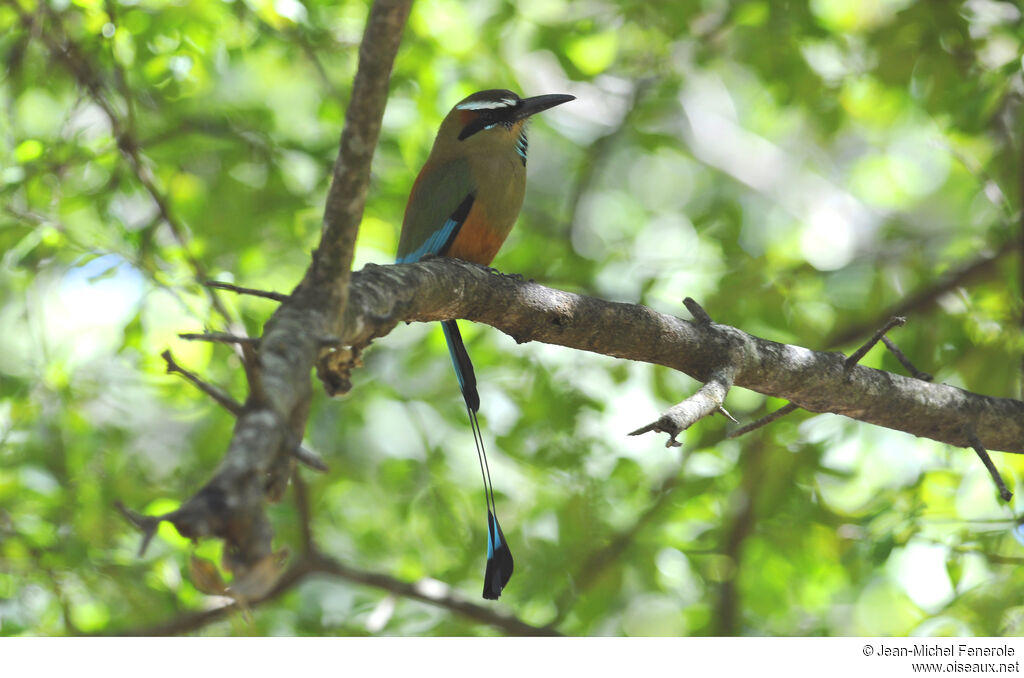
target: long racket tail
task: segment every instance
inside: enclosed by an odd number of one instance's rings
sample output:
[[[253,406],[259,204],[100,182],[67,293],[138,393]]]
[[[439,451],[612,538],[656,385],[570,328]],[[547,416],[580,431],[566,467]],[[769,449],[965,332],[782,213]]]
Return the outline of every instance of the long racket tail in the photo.
[[[487,504],[488,526],[488,546],[483,595],[484,599],[498,599],[503,589],[512,575],[514,561],[497,519],[493,490],[486,453],[477,415],[480,403],[474,370],[455,320],[443,321],[442,325],[453,364],[466,405],[473,433],[485,491],[485,500]]]

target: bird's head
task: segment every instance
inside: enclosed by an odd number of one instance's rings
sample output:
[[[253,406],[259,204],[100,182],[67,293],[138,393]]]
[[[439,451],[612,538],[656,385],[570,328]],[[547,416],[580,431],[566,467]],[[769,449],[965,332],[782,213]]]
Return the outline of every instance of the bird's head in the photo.
[[[525,160],[525,138],[523,132],[526,122],[532,115],[575,99],[573,95],[553,94],[522,98],[510,90],[492,89],[474,93],[459,102],[446,117],[439,132],[437,141],[457,152],[464,152],[474,148],[503,147],[516,148]]]

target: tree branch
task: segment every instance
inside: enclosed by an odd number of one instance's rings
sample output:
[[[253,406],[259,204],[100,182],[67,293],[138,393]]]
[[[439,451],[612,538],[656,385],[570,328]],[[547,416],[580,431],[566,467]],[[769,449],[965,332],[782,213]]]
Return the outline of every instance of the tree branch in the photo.
[[[896,326],[901,326],[906,323],[906,319],[902,317],[896,316],[888,320],[882,327],[877,330],[873,336],[844,361],[844,366],[847,370],[857,364],[870,350],[874,345],[884,338],[886,332]]]
[[[362,217],[369,181],[369,167],[379,137],[393,62],[410,9],[411,0],[377,0],[373,6],[360,47],[359,63],[340,141],[340,151],[333,169],[331,189],[327,195],[321,242],[313,257],[313,262],[306,280],[342,291],[348,284],[358,225]]]
[[[230,291],[237,294],[254,296],[268,299],[279,302],[287,301],[288,295],[275,292],[243,287],[224,282],[212,280],[207,280],[203,285],[209,288]]]
[[[197,281],[201,282],[209,278],[204,265],[193,253],[187,228],[174,212],[169,198],[157,185],[156,178],[143,157],[134,127],[133,101],[124,95],[124,105],[127,112],[127,122],[123,121],[108,93],[108,88],[100,73],[82,49],[66,34],[61,16],[46,3],[41,3],[39,11],[47,16],[54,26],[54,31],[39,30],[38,35],[55,61],[63,66],[97,106],[103,111],[118,149],[139,183],[150,197],[158,213],[182,251]],[[210,293],[209,298],[214,309],[233,330],[237,326],[237,322],[215,294]],[[36,19],[22,8],[15,0],[8,0],[7,4],[18,14],[27,32],[36,33],[33,29]],[[115,70],[119,83],[123,78],[118,65]],[[122,94],[127,94],[127,89],[122,87]]]
[[[570,575],[571,586],[566,587],[556,599],[556,614],[548,625],[557,627],[570,612],[574,603],[592,587],[609,568],[616,564],[619,560],[633,545],[639,536],[667,507],[697,495],[705,488],[705,483],[686,478],[685,470],[693,448],[682,452],[678,466],[649,488],[649,502],[645,509],[626,527],[616,532],[604,544],[590,552],[577,569]],[[680,499],[679,494],[685,495]]]
[[[242,413],[243,406],[223,390],[205,382],[196,375],[178,364],[169,350],[165,350],[161,355],[167,366],[167,372],[179,374],[201,391],[207,395],[233,415],[238,416]]]
[[[208,333],[179,333],[179,338],[190,341],[202,341],[232,345],[236,344],[254,346],[259,345],[259,338],[227,333],[213,332]]]
[[[758,521],[757,504],[761,493],[765,488],[764,462],[768,455],[764,439],[757,439],[745,446],[737,465],[741,473],[740,485],[732,494],[728,504],[731,508],[729,518],[723,530],[721,554],[731,559],[733,573],[741,572],[745,543],[754,530]],[[736,635],[740,625],[742,592],[735,574],[721,582],[711,626],[713,635],[724,636]]]
[[[931,374],[918,370],[916,367],[899,348],[895,343],[886,336],[882,336],[881,339],[884,344],[901,364],[915,378],[930,382],[934,379]]]
[[[511,635],[522,636],[558,636],[558,631],[549,626],[540,627],[529,624],[513,616],[496,611],[493,607],[472,603],[453,591],[428,586],[423,582],[407,582],[389,576],[354,568],[336,560],[315,552],[311,552],[304,555],[285,571],[272,589],[263,596],[247,601],[244,605],[233,603],[217,608],[200,612],[190,612],[155,626],[126,630],[105,635],[136,636],[160,636],[179,635],[192,632],[225,617],[279,598],[312,576],[326,576],[380,589],[399,596],[433,605],[469,619],[490,625]]]
[[[972,430],[968,427],[966,431],[970,446],[974,449],[976,453],[988,471],[999,494],[1001,499],[1005,502],[1009,502],[1013,496],[1006,486],[999,472],[992,461],[987,451],[980,442]]]
[[[265,502],[279,499],[294,468],[294,452],[306,427],[311,397],[310,371],[323,347],[321,338],[337,335],[345,303],[353,249],[369,181],[370,165],[380,129],[392,66],[412,0],[378,0],[371,8],[360,50],[359,64],[325,212],[322,240],[304,280],[267,322],[256,361],[259,389],[252,389],[244,408],[239,414],[227,453],[213,478],[177,510],[161,517],[173,523],[182,535],[191,539],[214,537],[225,540],[225,564],[240,578],[272,555],[272,528],[264,512]]]
[[[727,355],[736,369],[733,384],[773,397],[783,398],[808,411],[841,414],[854,419],[960,447],[970,446],[963,426],[971,424],[985,448],[1024,454],[1024,402],[980,395],[942,384],[936,384],[858,365],[846,369],[846,357],[839,353],[826,353],[762,339],[725,325],[690,322],[637,305],[615,303],[556,290],[508,276],[495,276],[464,262],[442,259],[385,267],[370,265],[354,275],[342,342],[360,347],[387,333],[399,322],[464,318],[492,325],[520,342],[539,341],[631,360],[648,362],[673,368],[701,381],[709,381]]]
[[[765,426],[799,409],[798,406],[792,403],[787,404],[755,421],[750,423],[730,432],[726,437],[730,439],[739,437]]]
[[[905,325],[905,318],[899,317],[893,317],[866,342],[844,361],[844,369],[849,369],[860,361],[880,339],[910,373],[916,378],[932,381],[931,375],[918,371],[894,343],[884,335],[892,327]],[[791,402],[777,410],[729,433],[727,437],[731,439],[739,437],[771,423],[799,409],[799,407]]]
[[[946,274],[933,283],[918,290],[879,314],[875,318],[851,325],[836,333],[825,342],[825,346],[836,347],[852,341],[884,323],[887,318],[894,316],[913,316],[928,309],[943,295],[971,281],[991,276],[997,269],[995,263],[1009,253],[1024,251],[1024,236],[1020,239],[1012,238],[1003,243],[995,252],[981,256]]]
[[[676,437],[703,417],[709,416],[718,411],[724,411],[723,406],[724,400],[733,381],[734,366],[727,362],[723,367],[716,370],[704,385],[695,393],[663,413],[657,421],[630,432],[630,436],[640,435],[651,431],[669,433],[669,439],[665,442],[665,447],[676,447],[681,446]],[[726,416],[732,417],[726,412]]]

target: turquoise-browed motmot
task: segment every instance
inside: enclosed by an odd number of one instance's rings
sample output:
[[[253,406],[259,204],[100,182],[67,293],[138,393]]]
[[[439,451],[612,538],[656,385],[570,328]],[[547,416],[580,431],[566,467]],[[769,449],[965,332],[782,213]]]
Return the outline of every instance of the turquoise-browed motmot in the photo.
[[[427,255],[447,256],[483,265],[491,263],[518,217],[524,197],[527,150],[526,124],[531,115],[574,99],[572,95],[554,94],[523,98],[508,90],[495,89],[478,92],[459,102],[443,120],[429,156],[412,187],[406,210],[397,254],[397,263],[415,262]],[[513,559],[496,516],[493,491],[477,415],[480,403],[474,372],[455,320],[448,320],[442,326],[471,423],[483,478],[488,515],[488,545],[483,598],[497,600],[513,572]]]

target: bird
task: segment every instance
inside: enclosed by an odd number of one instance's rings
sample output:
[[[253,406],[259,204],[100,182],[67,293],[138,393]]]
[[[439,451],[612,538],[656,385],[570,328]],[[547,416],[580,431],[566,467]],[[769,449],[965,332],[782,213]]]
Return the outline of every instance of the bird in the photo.
[[[395,263],[413,263],[427,256],[444,256],[489,266],[516,221],[524,200],[528,144],[526,130],[530,116],[575,99],[571,94],[550,94],[523,98],[507,89],[488,89],[471,94],[456,104],[442,121],[430,153],[412,187],[405,211]],[[487,509],[487,557],[482,598],[497,600],[512,576],[514,560],[499,523],[481,430],[477,416],[480,406],[474,370],[455,320],[442,321],[443,331],[469,417],[482,475]]]

